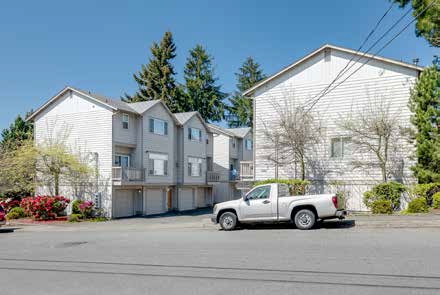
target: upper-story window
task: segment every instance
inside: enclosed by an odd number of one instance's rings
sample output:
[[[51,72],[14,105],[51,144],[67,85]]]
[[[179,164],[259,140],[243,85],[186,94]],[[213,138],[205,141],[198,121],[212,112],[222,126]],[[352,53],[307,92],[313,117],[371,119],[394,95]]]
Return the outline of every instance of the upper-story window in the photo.
[[[129,155],[117,154],[116,154],[114,158],[114,165],[118,167],[122,167],[127,168],[125,167],[130,167],[130,157]]]
[[[161,176],[165,176],[168,175],[168,154],[156,153],[149,153],[149,175]]]
[[[162,135],[167,135],[168,133],[168,124],[166,121],[158,119],[152,118],[150,118],[149,121],[149,126],[150,132],[155,134]]]
[[[331,141],[331,157],[334,158],[343,158],[348,156],[351,154],[350,145],[351,138],[347,137],[339,137],[337,138],[332,138]]]
[[[188,157],[188,175],[191,176],[195,176],[197,177],[202,175],[202,166],[203,160],[202,158],[192,157]]]
[[[250,139],[246,139],[245,142],[245,146],[246,150],[252,150],[252,140]]]
[[[128,129],[129,127],[129,115],[127,114],[122,114],[122,128],[124,129]]]
[[[197,141],[201,142],[202,140],[202,131],[200,129],[196,128],[190,128],[192,127],[188,128],[188,139],[192,141]]]
[[[236,138],[232,138],[231,140],[232,144],[232,148],[234,148],[235,150],[236,146]]]

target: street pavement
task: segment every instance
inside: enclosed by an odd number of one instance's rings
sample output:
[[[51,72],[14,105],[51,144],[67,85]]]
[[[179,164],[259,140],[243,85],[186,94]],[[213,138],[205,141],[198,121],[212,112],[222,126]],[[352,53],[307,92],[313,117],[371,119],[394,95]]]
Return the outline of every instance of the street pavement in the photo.
[[[124,219],[101,223],[87,223],[60,225],[15,226],[15,230],[0,230],[0,292],[7,295],[22,294],[46,295],[55,294],[267,294],[271,292],[290,294],[440,294],[440,226],[419,227],[410,226],[424,220],[433,224],[437,217],[421,218],[410,217],[409,227],[380,225],[398,223],[383,216],[384,221],[376,227],[361,226],[368,217],[354,217],[344,222],[325,222],[321,228],[309,231],[299,231],[290,225],[254,226],[231,232],[222,231],[207,222],[207,215],[195,215],[154,218],[140,218]]]

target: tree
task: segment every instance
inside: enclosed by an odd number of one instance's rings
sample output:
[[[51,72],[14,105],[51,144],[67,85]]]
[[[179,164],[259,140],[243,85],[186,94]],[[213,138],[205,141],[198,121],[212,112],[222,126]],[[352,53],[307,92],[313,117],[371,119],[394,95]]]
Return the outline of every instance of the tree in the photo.
[[[4,129],[1,134],[2,138],[0,142],[0,147],[5,150],[6,149],[13,149],[19,145],[23,141],[33,139],[33,126],[32,122],[26,122],[19,114],[14,121],[8,129]],[[26,117],[30,114],[28,113]]]
[[[52,143],[46,142],[35,146],[32,140],[23,141],[17,149],[11,150],[2,155],[0,166],[0,184],[9,190],[16,191],[31,191],[35,185],[42,185],[47,187],[52,194],[59,195],[61,181],[71,182],[77,179],[81,179],[93,175],[93,171],[87,163],[83,163],[78,155],[69,152],[65,146],[61,143]]]
[[[416,16],[420,14],[417,18],[416,27],[416,36],[423,36],[432,46],[436,47],[440,47],[440,1],[436,0],[416,0],[392,0],[396,3],[402,8],[406,6],[411,3],[413,10],[413,15]]]
[[[262,149],[269,151],[267,158],[276,164],[276,173],[275,177],[278,178],[278,166],[295,163],[299,163],[300,169],[300,179],[305,180],[309,156],[315,144],[319,143],[321,136],[321,128],[320,123],[311,113],[306,111],[304,106],[295,103],[293,98],[287,96],[285,104],[273,103],[273,107],[276,112],[271,123],[262,122],[264,127],[263,132],[266,144],[263,144]]]
[[[381,96],[378,100],[372,100],[366,105],[360,106],[354,113],[355,117],[344,117],[338,122],[341,128],[347,132],[351,142],[351,147],[352,151],[359,155],[364,155],[365,159],[353,160],[352,163],[356,168],[374,168],[379,166],[383,182],[387,182],[391,176],[397,176],[402,167],[402,161],[398,158],[400,153],[399,149],[403,139],[402,126],[400,126],[398,118],[399,112],[391,112],[391,102]],[[369,155],[373,156],[372,160]]]
[[[160,99],[164,101],[171,111],[180,111],[179,106],[178,97],[176,97],[176,90],[175,73],[174,68],[171,62],[175,57],[176,46],[175,46],[171,32],[166,31],[160,43],[153,42],[153,43],[150,49],[152,57],[149,60],[148,65],[142,65],[138,74],[133,75],[139,89],[132,97],[126,94],[122,100],[126,102],[136,102]]]
[[[185,88],[186,104],[182,106],[183,111],[198,111],[206,121],[215,122],[220,121],[224,115],[224,101],[226,94],[221,91],[221,87],[216,84],[217,79],[214,74],[213,59],[201,45],[196,45],[189,53],[184,70]]]
[[[229,100],[231,105],[228,108],[228,123],[229,127],[236,127],[247,126],[251,127],[253,123],[253,107],[252,98],[246,97],[242,95],[242,92],[252,87],[260,81],[266,78],[261,69],[259,64],[254,61],[252,57],[248,57],[239,69],[239,72],[235,74],[237,78],[237,90]]]
[[[415,128],[415,132],[414,137],[415,141],[417,162],[412,168],[419,183],[440,182],[440,72],[435,66],[431,66],[423,71],[420,76],[411,92],[409,107],[413,113],[411,121]]]

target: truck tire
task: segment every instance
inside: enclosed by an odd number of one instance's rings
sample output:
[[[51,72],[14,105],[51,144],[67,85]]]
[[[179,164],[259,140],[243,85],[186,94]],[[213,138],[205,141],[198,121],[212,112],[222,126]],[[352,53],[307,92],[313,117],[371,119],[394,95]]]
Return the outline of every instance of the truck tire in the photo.
[[[301,230],[306,230],[310,229],[314,226],[316,221],[316,217],[314,213],[310,210],[306,209],[302,209],[295,214],[294,221],[297,228]]]
[[[230,212],[224,212],[220,217],[219,222],[222,229],[226,231],[230,231],[235,229],[237,225],[237,217],[234,213]]]

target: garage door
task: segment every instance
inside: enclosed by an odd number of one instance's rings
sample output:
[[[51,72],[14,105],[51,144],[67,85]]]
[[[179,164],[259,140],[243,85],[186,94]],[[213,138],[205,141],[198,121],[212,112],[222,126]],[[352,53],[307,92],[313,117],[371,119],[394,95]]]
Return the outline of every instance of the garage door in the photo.
[[[130,190],[115,190],[115,194],[113,200],[114,216],[115,218],[132,216],[135,214],[134,209],[134,192],[136,191]]]
[[[163,189],[147,189],[145,199],[144,197],[145,203],[144,201],[145,206],[144,210],[145,214],[149,215],[154,214],[158,214],[166,212],[165,199],[165,194]]]
[[[179,210],[181,211],[194,209],[194,196],[193,189],[190,189],[186,188],[184,189],[180,189],[179,192],[179,201],[178,199]]]

